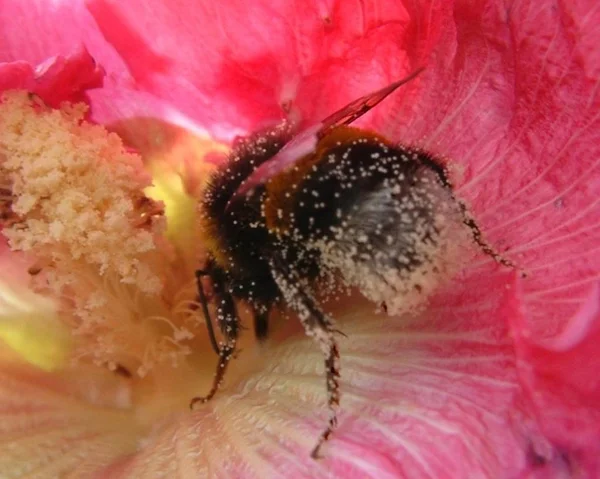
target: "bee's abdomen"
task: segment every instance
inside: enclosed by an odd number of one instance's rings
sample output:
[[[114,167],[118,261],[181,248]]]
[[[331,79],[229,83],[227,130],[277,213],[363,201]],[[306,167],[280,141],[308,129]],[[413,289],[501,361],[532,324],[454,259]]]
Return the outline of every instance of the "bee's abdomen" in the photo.
[[[288,234],[296,241],[320,253],[320,263],[326,268],[337,271],[347,285],[359,287],[363,293],[373,301],[385,302],[392,312],[410,304],[409,292],[427,293],[440,268],[448,230],[456,221],[456,208],[442,170],[434,160],[420,151],[393,146],[377,137],[367,134],[329,148],[302,181],[294,195],[294,201]]]

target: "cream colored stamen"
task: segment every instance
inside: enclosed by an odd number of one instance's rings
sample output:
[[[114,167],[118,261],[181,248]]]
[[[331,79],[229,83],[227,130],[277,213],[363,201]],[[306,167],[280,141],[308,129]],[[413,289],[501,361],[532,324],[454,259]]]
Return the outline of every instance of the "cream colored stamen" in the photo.
[[[119,137],[100,126],[85,122],[86,105],[64,105],[61,110],[43,108],[25,92],[9,92],[4,95],[0,104],[0,212],[3,218],[3,231],[12,250],[25,252],[31,260],[29,269],[33,290],[57,300],[60,317],[70,328],[76,340],[74,357],[102,365],[117,365],[143,376],[159,363],[177,364],[190,353],[189,342],[202,325],[180,306],[194,301],[193,275],[178,264],[175,249],[165,236],[166,220],[162,203],[147,196],[144,192],[152,183],[139,155],[126,151]]]

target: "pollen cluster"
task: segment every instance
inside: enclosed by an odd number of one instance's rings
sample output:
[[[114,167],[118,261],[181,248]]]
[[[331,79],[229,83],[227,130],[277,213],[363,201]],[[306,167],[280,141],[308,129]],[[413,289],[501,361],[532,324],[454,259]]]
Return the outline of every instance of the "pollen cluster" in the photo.
[[[43,107],[31,102],[24,92],[6,96],[0,114],[2,133],[0,148],[4,157],[1,166],[2,179],[8,179],[13,197],[12,210],[18,220],[4,232],[14,250],[31,251],[51,262],[66,256],[97,267],[100,274],[115,274],[125,283],[135,283],[146,293],[158,293],[162,286],[160,277],[144,262],[139,256],[157,249],[154,235],[161,232],[162,221],[151,221],[148,228],[139,227],[141,203],[151,202],[140,193],[150,182],[150,178],[144,173],[140,157],[124,151],[120,139],[115,135],[108,135],[102,127],[83,122],[84,109],[81,104],[62,111],[54,110],[43,111]]]
[[[9,92],[3,96],[0,106],[0,207],[3,234],[7,239],[12,250],[24,252],[33,263],[29,270],[34,290],[57,299],[61,315],[80,342],[76,355],[91,358],[93,362],[111,365],[126,365],[143,373],[162,357],[173,358],[186,350],[178,341],[189,336],[187,329],[173,324],[172,313],[185,280],[174,281],[171,266],[172,248],[164,237],[166,223],[161,203],[146,196],[143,190],[152,183],[139,155],[126,151],[119,137],[106,131],[103,127],[85,121],[86,105],[65,105],[59,110],[49,109],[38,99],[23,92]]]

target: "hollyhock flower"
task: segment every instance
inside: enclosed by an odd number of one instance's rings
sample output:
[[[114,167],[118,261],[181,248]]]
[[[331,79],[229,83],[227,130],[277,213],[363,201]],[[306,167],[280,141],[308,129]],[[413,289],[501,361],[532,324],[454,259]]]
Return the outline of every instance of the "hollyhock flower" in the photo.
[[[595,477],[599,473],[598,351],[600,232],[599,99],[598,10],[591,2],[403,1],[257,2],[59,1],[5,1],[0,9],[0,90],[7,92],[0,107],[3,211],[8,217],[2,233],[11,243],[1,245],[0,386],[0,477],[379,477]],[[287,117],[316,121],[353,99],[401,77],[423,64],[427,70],[358,122],[394,140],[420,146],[446,159],[459,197],[468,203],[487,239],[528,274],[524,278],[473,249],[458,273],[438,289],[424,309],[404,317],[384,317],[358,298],[333,306],[341,328],[342,398],[338,428],[317,462],[308,455],[327,418],[321,353],[292,320],[276,320],[275,332],[265,345],[254,344],[249,332],[219,394],[192,413],[188,401],[209,388],[216,361],[195,310],[193,273],[202,251],[193,206],[212,163],[219,162],[232,139]]]

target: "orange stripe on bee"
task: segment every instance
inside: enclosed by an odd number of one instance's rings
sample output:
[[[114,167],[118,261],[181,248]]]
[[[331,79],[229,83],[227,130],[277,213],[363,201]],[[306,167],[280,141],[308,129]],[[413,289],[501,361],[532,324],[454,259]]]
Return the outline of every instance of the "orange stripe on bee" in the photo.
[[[381,136],[371,131],[347,126],[338,126],[318,142],[314,152],[299,159],[294,166],[276,175],[266,182],[266,195],[263,206],[263,211],[268,229],[276,234],[285,234],[289,231],[291,220],[290,213],[294,212],[295,193],[301,186],[303,182],[311,173],[314,167],[326,158],[329,151],[340,145],[348,144],[355,140],[364,139],[380,142],[393,147],[391,143]]]

